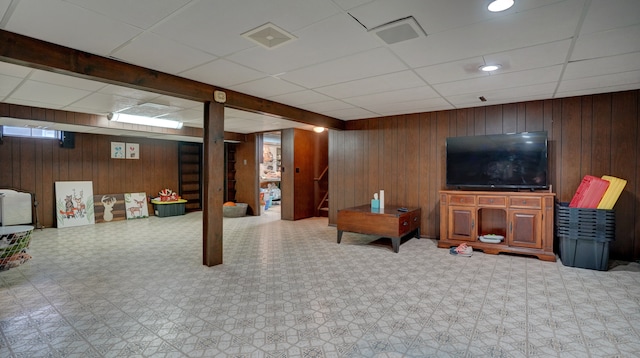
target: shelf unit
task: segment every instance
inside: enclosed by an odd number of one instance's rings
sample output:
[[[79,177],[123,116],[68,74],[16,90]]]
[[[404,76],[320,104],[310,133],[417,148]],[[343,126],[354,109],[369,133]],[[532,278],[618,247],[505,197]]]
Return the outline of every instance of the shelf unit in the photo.
[[[203,149],[203,145],[200,143],[180,142],[178,147],[179,153],[179,195],[188,202],[185,205],[185,211],[197,211],[202,210],[202,171]]]
[[[554,200],[555,194],[548,192],[511,192],[455,191],[440,191],[440,239],[437,247],[446,248],[456,246],[464,242],[476,249],[490,254],[511,253],[535,256],[542,260],[549,261],[555,261],[556,257],[553,251],[554,243],[553,227],[554,223]],[[487,234],[495,234],[504,236],[504,241],[497,243],[487,243],[479,241],[478,237]]]
[[[225,179],[225,183],[224,202],[236,202],[236,144],[232,143],[224,143],[225,153],[225,170],[226,174]]]

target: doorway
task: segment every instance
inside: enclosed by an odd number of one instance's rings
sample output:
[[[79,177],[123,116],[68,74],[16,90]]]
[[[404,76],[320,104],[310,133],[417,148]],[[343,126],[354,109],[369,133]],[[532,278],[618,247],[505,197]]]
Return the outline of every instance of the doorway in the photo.
[[[282,152],[281,131],[263,132],[262,149],[262,157],[260,161],[259,178],[261,214],[274,215],[281,216],[281,203],[282,199],[281,184]]]

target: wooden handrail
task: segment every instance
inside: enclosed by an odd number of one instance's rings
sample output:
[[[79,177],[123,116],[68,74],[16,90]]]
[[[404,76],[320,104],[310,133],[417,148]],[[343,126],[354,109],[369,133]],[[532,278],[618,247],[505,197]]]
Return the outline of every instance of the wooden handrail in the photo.
[[[327,192],[322,199],[316,210],[316,211],[318,214],[323,205],[325,201],[326,201],[329,194],[329,192]],[[318,215],[317,213],[316,215]]]
[[[318,178],[314,178],[314,181],[320,181],[325,175],[328,171],[328,165],[323,171]]]

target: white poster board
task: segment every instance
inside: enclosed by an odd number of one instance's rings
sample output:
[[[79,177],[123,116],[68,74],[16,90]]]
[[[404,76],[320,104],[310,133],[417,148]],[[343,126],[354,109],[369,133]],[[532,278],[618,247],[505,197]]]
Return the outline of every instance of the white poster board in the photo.
[[[64,182],[55,182],[56,204],[57,227],[60,228],[87,225],[91,225],[95,223],[93,196],[93,187],[91,181],[66,181]]]

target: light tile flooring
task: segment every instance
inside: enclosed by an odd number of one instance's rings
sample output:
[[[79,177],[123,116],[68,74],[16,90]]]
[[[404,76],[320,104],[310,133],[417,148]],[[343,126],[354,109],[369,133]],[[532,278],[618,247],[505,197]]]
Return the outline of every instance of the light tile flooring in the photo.
[[[398,254],[392,252],[389,241],[371,243],[377,238],[345,232],[341,245],[336,243],[336,228],[329,226],[326,218],[315,218],[293,222],[280,220],[277,206],[259,217],[224,219],[224,264],[213,267],[202,266],[201,212],[175,217],[139,219],[72,228],[35,230],[30,251],[34,258],[21,267],[0,273],[0,357],[607,357],[640,357],[640,273],[626,270],[597,271],[567,267],[533,258],[476,253],[471,257],[454,257],[430,239],[412,239],[403,243]]]

